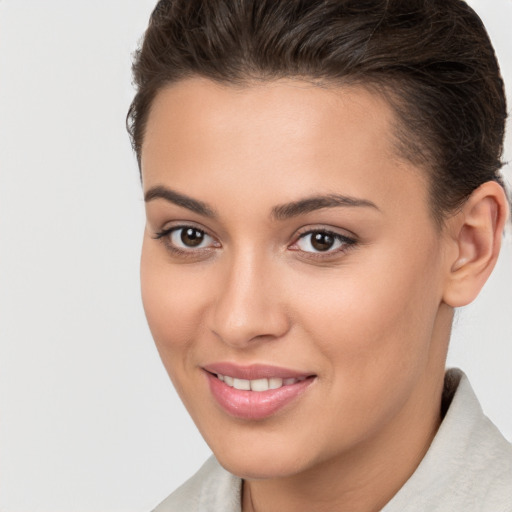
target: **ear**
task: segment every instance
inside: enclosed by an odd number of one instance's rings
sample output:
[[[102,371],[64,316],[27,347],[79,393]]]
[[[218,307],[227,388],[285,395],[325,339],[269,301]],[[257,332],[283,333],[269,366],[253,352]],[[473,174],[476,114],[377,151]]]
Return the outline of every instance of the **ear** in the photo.
[[[453,307],[460,307],[468,304],[474,300],[487,280],[495,265],[500,251],[504,227],[508,216],[508,202],[503,188],[497,182],[486,182],[474,191],[462,207],[461,211],[448,221],[447,228],[455,245],[455,251],[451,252],[451,258],[448,277],[443,296],[444,302]]]

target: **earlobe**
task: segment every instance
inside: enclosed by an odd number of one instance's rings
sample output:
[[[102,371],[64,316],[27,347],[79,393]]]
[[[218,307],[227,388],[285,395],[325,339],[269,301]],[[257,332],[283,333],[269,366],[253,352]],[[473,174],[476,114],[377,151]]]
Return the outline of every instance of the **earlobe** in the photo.
[[[450,263],[449,275],[446,284],[443,297],[444,302],[453,307],[460,307],[468,304],[474,300],[487,280],[495,265],[499,254],[504,226],[508,215],[508,206],[506,196],[502,187],[497,182],[486,182],[473,192],[456,216],[451,221],[450,229],[456,246],[455,258]]]

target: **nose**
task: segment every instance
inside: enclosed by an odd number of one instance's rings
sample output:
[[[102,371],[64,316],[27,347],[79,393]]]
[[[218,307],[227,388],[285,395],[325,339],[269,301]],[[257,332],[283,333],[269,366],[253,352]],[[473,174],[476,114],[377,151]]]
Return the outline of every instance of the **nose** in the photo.
[[[219,274],[219,285],[215,298],[210,327],[211,331],[225,343],[234,348],[240,349],[252,346],[257,342],[274,340],[284,335],[290,327],[290,322],[279,292],[279,282],[278,269],[273,269],[272,262],[256,261],[255,257],[247,254],[238,257],[230,263],[226,262],[225,267]]]

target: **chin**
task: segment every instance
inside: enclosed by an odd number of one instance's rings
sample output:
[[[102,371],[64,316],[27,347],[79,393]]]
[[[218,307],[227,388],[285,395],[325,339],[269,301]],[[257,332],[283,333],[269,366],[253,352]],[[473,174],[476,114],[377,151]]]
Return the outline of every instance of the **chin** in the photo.
[[[255,443],[251,449],[244,449],[243,447],[237,450],[233,450],[234,444],[227,450],[218,449],[213,452],[221,465],[229,472],[241,478],[248,480],[256,480],[284,478],[297,474],[306,469],[306,461],[297,457],[296,448],[291,454],[286,450],[278,450],[273,447],[261,448]]]

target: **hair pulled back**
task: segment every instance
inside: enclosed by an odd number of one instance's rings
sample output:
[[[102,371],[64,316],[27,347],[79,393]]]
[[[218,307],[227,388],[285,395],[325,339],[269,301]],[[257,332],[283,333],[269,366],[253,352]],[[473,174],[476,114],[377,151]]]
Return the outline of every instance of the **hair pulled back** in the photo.
[[[133,67],[134,82],[137,92],[128,113],[127,126],[140,165],[145,128],[152,103],[157,93],[166,86],[189,77],[200,76],[222,83],[243,86],[258,81],[294,78],[335,85],[359,85],[374,89],[384,95],[397,114],[396,139],[403,157],[428,169],[432,208],[435,219],[441,223],[445,215],[456,210],[479,185],[492,179],[503,185],[500,173],[506,117],[506,103],[503,83],[494,50],[482,22],[475,12],[462,0],[161,0],[154,9],[140,48],[136,52]]]

